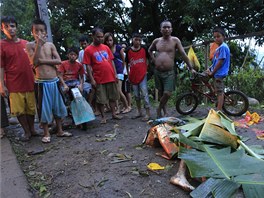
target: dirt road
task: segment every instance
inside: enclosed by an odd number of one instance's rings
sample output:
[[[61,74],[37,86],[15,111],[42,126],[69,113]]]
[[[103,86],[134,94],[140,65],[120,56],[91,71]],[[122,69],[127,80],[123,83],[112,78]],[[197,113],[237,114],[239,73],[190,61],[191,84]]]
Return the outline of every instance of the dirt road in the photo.
[[[60,138],[52,135],[51,144],[41,144],[41,137],[33,137],[30,142],[24,143],[16,141],[14,136],[21,133],[21,128],[14,126],[10,126],[8,135],[19,160],[22,168],[27,177],[34,193],[42,196],[70,198],[94,198],[145,197],[153,197],[157,198],[170,197],[189,197],[188,193],[169,183],[170,177],[176,173],[179,164],[179,160],[167,160],[155,154],[162,152],[162,148],[152,148],[141,145],[145,135],[150,127],[139,119],[133,120],[130,118],[136,113],[134,109],[132,112],[123,115],[123,119],[119,121],[109,119],[106,125],[101,125],[99,118],[89,123],[86,132],[79,129],[72,129],[68,130],[75,135],[70,138]],[[251,138],[245,143],[250,144],[259,144],[264,145],[264,141],[257,140],[254,132],[250,129],[238,128],[237,132],[242,135]],[[158,172],[152,172],[147,169],[147,163],[154,162],[166,167],[166,169]],[[191,116],[198,117],[205,117],[208,112],[208,108],[200,108]],[[171,109],[170,116],[184,118]],[[263,129],[264,124],[262,120],[262,123],[253,127]],[[194,180],[189,180],[192,185],[198,185]],[[40,152],[39,154],[31,155],[35,152]],[[154,109],[152,113],[154,117]]]

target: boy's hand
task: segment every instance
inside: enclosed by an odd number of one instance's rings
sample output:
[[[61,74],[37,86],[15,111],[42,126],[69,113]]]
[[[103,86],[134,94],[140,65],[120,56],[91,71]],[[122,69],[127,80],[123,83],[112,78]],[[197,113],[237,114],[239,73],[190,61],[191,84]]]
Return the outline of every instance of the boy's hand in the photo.
[[[64,86],[64,90],[65,92],[69,91],[69,87],[65,84]]]
[[[47,38],[45,34],[39,34],[38,36],[37,34],[38,41],[37,39],[37,43],[39,46],[43,46],[46,42]]]
[[[8,88],[7,90],[6,86],[2,85],[4,86],[0,86],[0,93],[2,96],[3,97],[7,97],[8,95]]]
[[[91,79],[91,84],[93,88],[96,88],[96,81],[93,79]]]
[[[77,86],[80,91],[83,92],[83,84],[81,84]]]

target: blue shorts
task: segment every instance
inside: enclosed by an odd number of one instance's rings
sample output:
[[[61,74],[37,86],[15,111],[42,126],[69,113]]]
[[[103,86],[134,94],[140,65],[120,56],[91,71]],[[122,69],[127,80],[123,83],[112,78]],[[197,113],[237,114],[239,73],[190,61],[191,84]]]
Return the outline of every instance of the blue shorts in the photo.
[[[69,87],[73,88],[74,87],[78,87],[76,86],[80,85],[80,81],[78,80],[67,80],[69,81],[65,81],[65,84]],[[84,95],[85,95],[89,94],[92,88],[91,84],[86,82],[85,81],[83,85],[83,89]],[[64,91],[64,89],[62,86],[62,90]]]
[[[58,118],[62,118],[66,116],[67,116],[67,111],[62,93],[60,87],[58,78],[53,78],[55,79],[45,80],[36,80],[35,83],[35,90],[37,105],[38,114],[40,122],[43,123],[52,123],[53,119],[53,117]]]

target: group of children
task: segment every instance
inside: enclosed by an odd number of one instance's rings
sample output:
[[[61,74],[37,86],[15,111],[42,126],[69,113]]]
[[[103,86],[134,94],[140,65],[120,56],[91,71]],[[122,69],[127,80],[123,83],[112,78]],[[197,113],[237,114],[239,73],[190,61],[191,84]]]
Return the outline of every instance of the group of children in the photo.
[[[32,26],[32,33],[35,40],[30,42],[18,38],[16,34],[17,30],[17,23],[14,17],[2,17],[1,24],[1,28],[7,39],[1,40],[1,57],[0,80],[1,108],[1,121],[5,121],[4,117],[6,117],[3,97],[9,96],[11,116],[16,116],[18,120],[25,132],[22,140],[28,141],[31,136],[38,135],[34,128],[34,123],[35,107],[37,107],[38,117],[45,134],[42,139],[42,143],[49,143],[51,139],[48,126],[55,118],[58,137],[69,137],[73,134],[62,130],[62,118],[68,115],[62,91],[67,92],[72,87],[78,87],[91,105],[95,100],[97,105],[93,105],[95,111],[98,110],[101,115],[101,123],[105,124],[107,121],[105,114],[105,107],[109,106],[111,110],[113,119],[122,119],[119,113],[127,113],[131,111],[131,105],[130,84],[131,82],[136,102],[137,114],[131,118],[135,119],[142,117],[143,122],[149,120],[150,116],[150,103],[148,94],[147,79],[147,73],[149,54],[146,48],[141,45],[142,38],[140,34],[136,33],[132,35],[132,46],[126,49],[114,42],[113,34],[109,33],[104,34],[103,30],[95,27],[92,31],[92,42],[88,45],[88,38],[83,38],[79,39],[82,49],[80,53],[78,48],[73,47],[68,49],[67,54],[68,60],[62,61],[53,43],[47,41],[47,27],[43,20],[38,19],[33,21]],[[230,62],[228,53],[221,57],[222,52],[218,50],[216,56],[212,69],[208,71],[209,76],[216,77],[216,85],[219,93],[218,98],[219,102],[218,105],[222,105],[223,97],[223,81],[218,81],[227,73]],[[221,46],[227,48],[223,43],[224,33],[218,30],[214,35]],[[143,99],[146,112],[144,117],[141,108],[141,99]],[[121,112],[119,108],[119,100],[120,98],[124,106]],[[6,124],[1,122],[1,134]],[[227,67],[222,67],[223,63],[223,58],[226,62]],[[219,78],[215,75],[223,71]]]

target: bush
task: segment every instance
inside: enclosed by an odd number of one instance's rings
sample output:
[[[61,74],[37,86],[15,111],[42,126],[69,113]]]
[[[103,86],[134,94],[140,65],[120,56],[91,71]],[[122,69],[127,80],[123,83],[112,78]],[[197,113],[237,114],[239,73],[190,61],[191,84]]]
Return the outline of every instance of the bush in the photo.
[[[226,87],[230,87],[232,89],[236,89],[241,91],[247,95],[249,97],[255,98],[260,101],[258,102],[263,102],[264,100],[264,71],[260,69],[249,68],[247,69],[239,69],[239,71],[233,71],[233,73],[227,77],[226,82]]]

